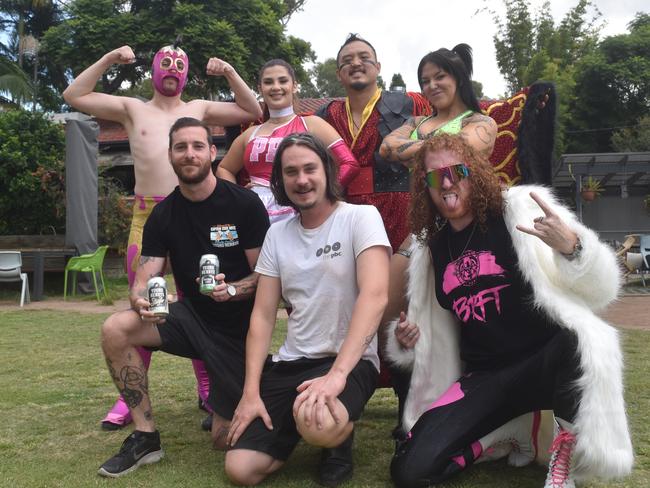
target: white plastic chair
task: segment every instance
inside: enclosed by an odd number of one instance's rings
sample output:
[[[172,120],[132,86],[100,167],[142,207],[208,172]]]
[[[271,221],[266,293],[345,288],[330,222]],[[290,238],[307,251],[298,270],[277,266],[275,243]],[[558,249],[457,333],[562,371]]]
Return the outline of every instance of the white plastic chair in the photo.
[[[645,283],[644,274],[650,274],[650,235],[640,235],[640,252],[642,259],[642,263],[640,271],[644,287],[646,286]]]
[[[22,258],[20,251],[0,251],[0,282],[5,282],[22,281],[22,289],[21,293],[20,306],[23,307],[26,297],[28,303],[30,302],[28,278],[26,273],[21,272]]]

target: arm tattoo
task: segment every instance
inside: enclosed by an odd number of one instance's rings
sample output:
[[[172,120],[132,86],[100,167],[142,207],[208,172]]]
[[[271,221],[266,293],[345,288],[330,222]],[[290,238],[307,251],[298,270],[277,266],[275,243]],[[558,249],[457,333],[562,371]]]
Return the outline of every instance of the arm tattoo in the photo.
[[[391,158],[393,155],[393,151],[391,147],[385,139],[380,146],[385,149],[388,155],[389,156],[385,159],[391,159]]]
[[[430,138],[434,136],[438,129],[436,128],[427,133],[419,134],[419,138],[422,140],[425,140]]]
[[[366,347],[370,345],[375,335],[376,334],[372,334],[367,336],[366,337],[363,343]]]
[[[230,284],[236,287],[237,292],[234,300],[244,300],[254,296],[257,287],[258,275],[257,273],[253,273],[238,281],[230,283]]]
[[[421,145],[421,141],[410,141],[406,143],[401,145],[397,148],[398,157],[400,161],[410,160],[411,158],[412,157],[405,156],[403,153],[414,146],[415,145]]]
[[[139,261],[139,266],[141,266],[150,261],[153,261],[157,258],[150,256],[142,256],[141,254]]]
[[[484,115],[480,113],[475,113],[471,115],[462,119],[461,122],[461,127],[463,128],[468,125],[470,124],[477,123],[484,123],[488,122],[491,118],[488,116]]]
[[[475,130],[475,132],[477,136],[484,144],[488,145],[490,142],[491,138],[484,124],[478,124]]]

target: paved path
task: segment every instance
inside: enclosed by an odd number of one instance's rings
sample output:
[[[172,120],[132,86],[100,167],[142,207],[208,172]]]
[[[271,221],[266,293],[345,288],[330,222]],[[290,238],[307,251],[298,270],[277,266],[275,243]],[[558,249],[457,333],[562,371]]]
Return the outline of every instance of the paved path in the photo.
[[[624,295],[601,314],[607,321],[621,328],[640,329],[650,329],[650,294]],[[129,308],[129,302],[125,300],[115,301],[113,305],[101,305],[91,300],[70,300],[66,301],[52,299],[44,301],[32,302],[24,307],[25,310],[50,310],[75,311],[85,313],[101,313],[106,314]],[[21,310],[17,302],[0,301],[0,311]],[[284,310],[280,310],[278,316],[286,316]]]
[[[637,329],[650,329],[650,295],[628,295],[621,298],[607,308],[604,312],[600,314],[604,319],[617,326],[622,328]]]

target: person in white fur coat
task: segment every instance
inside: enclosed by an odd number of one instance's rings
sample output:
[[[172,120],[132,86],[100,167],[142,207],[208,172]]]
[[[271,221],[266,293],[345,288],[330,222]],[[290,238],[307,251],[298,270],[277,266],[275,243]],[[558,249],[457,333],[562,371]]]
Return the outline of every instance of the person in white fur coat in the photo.
[[[443,135],[428,140],[419,152],[413,174],[414,185],[410,216],[413,233],[406,274],[395,277],[391,268],[391,287],[404,282],[408,304],[399,318],[388,325],[386,350],[389,360],[413,372],[402,423],[407,435],[398,445],[391,466],[391,479],[400,487],[428,486],[445,480],[485,455],[483,438],[502,425],[516,423],[529,412],[547,409],[555,411],[556,433],[545,488],[574,487],[576,482],[596,477],[608,479],[629,475],[634,459],[625,410],[622,379],[623,360],[617,331],[594,314],[616,298],[620,284],[615,255],[543,186],[521,186],[502,190],[488,162],[457,136]]]

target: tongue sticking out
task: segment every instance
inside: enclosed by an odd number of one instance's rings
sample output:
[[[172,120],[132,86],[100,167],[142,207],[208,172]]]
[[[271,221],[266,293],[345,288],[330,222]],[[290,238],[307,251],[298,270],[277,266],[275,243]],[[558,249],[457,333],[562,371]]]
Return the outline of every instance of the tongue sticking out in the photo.
[[[443,199],[448,209],[451,210],[455,209],[458,203],[458,198],[457,194],[453,193],[450,193],[443,196]]]

